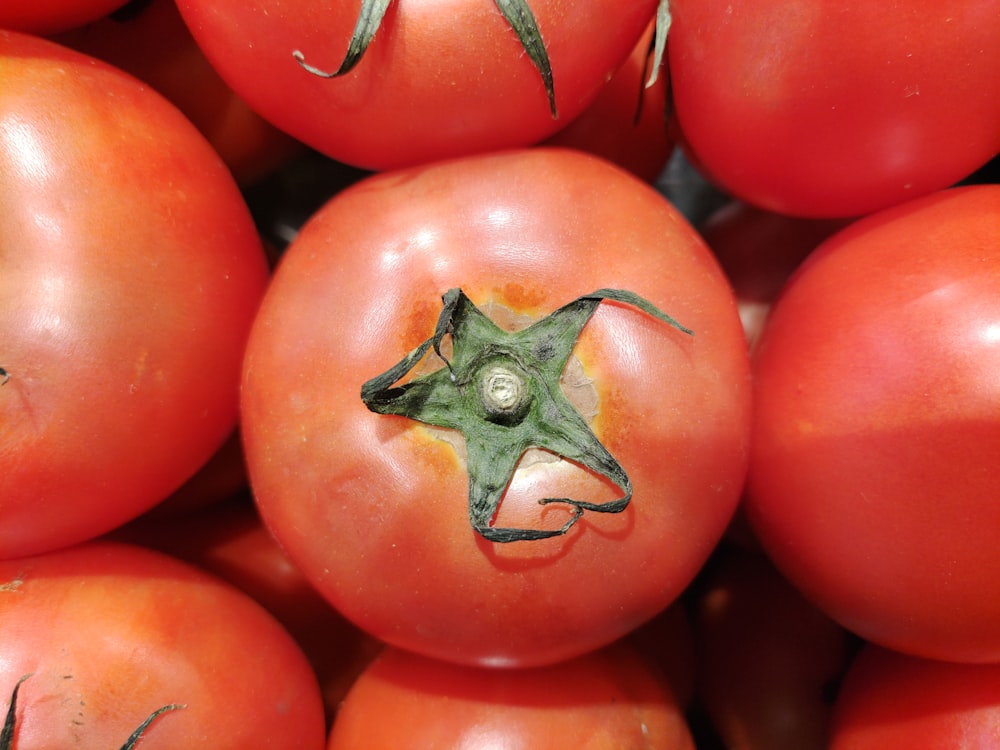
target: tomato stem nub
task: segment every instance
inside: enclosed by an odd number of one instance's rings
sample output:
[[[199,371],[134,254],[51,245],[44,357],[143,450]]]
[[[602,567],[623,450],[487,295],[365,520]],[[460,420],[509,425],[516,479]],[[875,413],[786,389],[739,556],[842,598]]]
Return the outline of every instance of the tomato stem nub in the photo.
[[[451,289],[442,297],[443,307],[432,335],[393,367],[361,385],[361,399],[371,411],[380,414],[404,416],[424,423],[459,431],[465,439],[469,482],[468,509],[471,527],[487,540],[502,543],[543,539],[565,534],[587,510],[605,513],[622,512],[632,500],[632,484],[623,468],[604,446],[563,392],[559,381],[582,330],[602,301],[609,300],[631,305],[688,335],[693,332],[633,292],[606,288],[580,297],[524,329],[511,332],[499,328],[459,289]],[[493,526],[494,518],[522,455],[530,448],[540,448],[590,470],[614,483],[623,493],[618,499],[596,504],[565,497],[542,498],[538,503],[568,505],[573,515],[557,529],[506,528]],[[397,385],[432,349],[441,358],[445,367]],[[442,342],[449,335],[453,349],[449,356],[443,355]]]

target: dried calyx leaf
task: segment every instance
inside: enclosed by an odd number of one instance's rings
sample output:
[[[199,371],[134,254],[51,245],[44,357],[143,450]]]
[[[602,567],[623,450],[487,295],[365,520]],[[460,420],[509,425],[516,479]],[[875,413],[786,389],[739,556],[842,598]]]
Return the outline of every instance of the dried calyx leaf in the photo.
[[[493,0],[517,36],[525,52],[541,76],[545,89],[551,114],[554,119],[558,116],[552,70],[547,51],[535,18],[526,0]],[[336,70],[328,71],[306,62],[304,54],[299,50],[292,51],[292,56],[308,73],[324,78],[334,78],[350,72],[360,61],[381,25],[391,0],[362,0],[361,7],[345,56]]]
[[[362,401],[372,412],[403,416],[437,427],[457,430],[465,439],[469,488],[468,501],[469,522],[474,531],[489,541],[503,543],[544,539],[565,534],[586,512],[619,513],[632,501],[632,483],[623,468],[600,441],[562,390],[559,381],[582,330],[600,303],[607,300],[634,307],[685,334],[693,333],[647,301],[627,290],[603,289],[581,296],[526,328],[507,332],[491,321],[460,289],[449,290],[443,297],[443,308],[433,335],[387,371],[365,382],[361,390]],[[522,457],[529,448],[538,448],[577,464],[612,482],[622,493],[616,500],[594,503],[567,497],[545,497],[537,501],[543,505],[560,504],[572,510],[569,519],[557,529],[495,527],[494,521],[502,499]],[[446,366],[397,385],[432,349]],[[441,346],[446,335],[451,338],[452,354],[445,356]]]
[[[13,750],[13,744],[16,720],[18,695],[22,684],[33,675],[29,673],[21,677],[14,686],[2,728],[0,728],[0,750]],[[129,737],[119,750],[134,750],[147,729],[158,717],[167,712],[183,708],[182,704],[169,704],[158,709],[148,716]]]

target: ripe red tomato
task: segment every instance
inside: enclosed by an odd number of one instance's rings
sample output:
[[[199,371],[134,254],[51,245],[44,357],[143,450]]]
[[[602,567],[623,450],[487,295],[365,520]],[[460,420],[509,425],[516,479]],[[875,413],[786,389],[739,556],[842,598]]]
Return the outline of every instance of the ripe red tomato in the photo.
[[[856,217],[946,187],[966,177],[1000,151],[1000,0],[911,0],[901,5],[854,0],[831,5],[821,0],[755,0],[735,4],[727,0],[673,0],[668,58],[678,139],[705,174],[734,196],[777,212],[805,216]]]
[[[309,583],[300,570],[293,565],[263,525],[252,503],[246,496],[185,513],[163,516],[157,511],[140,518],[113,532],[108,538],[161,551],[193,564],[232,584],[250,596],[274,616],[292,636],[310,662],[319,680],[327,716],[332,718],[351,683],[381,648],[381,644],[345,620]]]
[[[132,0],[118,13],[54,37],[55,41],[101,59],[134,75],[161,93],[180,109],[205,136],[230,168],[239,183],[245,185],[257,182],[305,150],[305,146],[263,119],[229,88],[206,59],[182,20],[173,0]]]
[[[240,364],[248,331],[268,279],[267,262],[250,213],[225,165],[195,128],[158,94],[116,69],[42,39],[0,31],[0,217],[0,365],[5,373],[0,390],[0,419],[5,429],[0,461],[0,558],[32,554],[91,538],[140,514],[169,495],[211,457],[236,426]]]
[[[561,0],[531,0],[530,5],[550,60],[558,118],[553,117],[542,78],[495,3],[468,0],[428,3],[400,0],[390,5],[367,52],[350,72],[332,80],[308,72],[292,55],[298,51],[309,65],[333,71],[341,65],[359,15],[360,1],[320,4],[298,0],[178,0],[178,7],[209,60],[242,98],[277,126],[332,158],[368,169],[383,169],[537,143],[579,115],[597,96],[611,75],[624,63],[656,12],[657,0],[591,0],[575,3],[571,14]]]
[[[207,747],[236,750],[261,745],[264,737],[268,747],[304,750],[323,748],[326,733],[321,697],[307,660],[287,632],[265,610],[239,591],[188,565],[161,554],[127,545],[91,542],[67,550],[0,562],[0,631],[4,648],[0,666],[0,705],[6,704],[17,681],[28,674],[17,695],[15,750],[80,747],[117,748],[156,709],[176,704],[182,707],[158,717],[142,738],[141,750]]]
[[[362,674],[347,695],[331,733],[327,750],[459,748],[466,750],[490,750],[501,747],[529,747],[535,750],[581,749],[592,750],[627,750],[656,747],[660,750],[694,750],[694,744],[683,715],[665,681],[647,667],[635,651],[621,644],[548,667],[522,670],[488,670],[431,660],[396,649],[387,649]]]
[[[123,6],[128,0],[5,0],[0,6],[0,28],[36,34],[49,34],[70,29],[97,20]]]
[[[773,307],[756,350],[754,419],[746,512],[762,544],[784,573],[829,615],[868,640],[915,655],[961,661],[1000,661],[1000,550],[995,535],[1000,523],[1000,474],[996,470],[1000,428],[1000,185],[950,189],[864,218],[824,242],[796,272]]]
[[[886,748],[906,748],[910,750],[938,750],[942,748],[994,748],[1000,739],[1000,664],[969,665],[911,657],[869,645],[856,657],[842,684],[835,703],[829,750],[882,750]]]
[[[380,639],[433,656],[472,663],[535,665],[562,659],[610,642],[665,608],[696,574],[730,520],[744,480],[749,401],[747,350],[731,289],[701,238],[652,186],[598,158],[568,150],[529,149],[372,176],[342,191],[313,216],[286,251],[254,325],[245,362],[242,420],[251,485],[265,520],[289,555],[339,610]],[[518,401],[532,419],[477,418],[464,434],[402,416],[373,413],[362,400],[362,387],[434,335],[446,293],[460,287],[468,296],[461,317],[484,326],[482,309],[508,331],[549,319],[521,337],[537,336],[527,368],[555,376],[568,356],[561,386],[501,376],[474,381],[533,392],[535,400]],[[693,330],[693,336],[628,304],[573,300],[607,287],[633,291]],[[561,330],[551,313],[565,306],[594,312],[574,347],[572,324]],[[560,410],[541,437],[526,432],[544,408]],[[605,449],[616,459],[628,480],[596,466]],[[459,346],[455,366],[484,362]],[[502,543],[509,529],[524,530],[525,540]],[[574,503],[610,503],[616,514]],[[428,359],[418,368],[429,374],[442,364]],[[438,369],[435,382],[447,389],[446,371]],[[571,499],[542,505],[542,498]]]

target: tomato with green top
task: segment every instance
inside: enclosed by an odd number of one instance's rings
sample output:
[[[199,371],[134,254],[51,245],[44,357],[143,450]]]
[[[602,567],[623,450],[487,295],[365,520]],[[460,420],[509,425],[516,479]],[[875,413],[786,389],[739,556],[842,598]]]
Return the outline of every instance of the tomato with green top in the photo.
[[[295,0],[179,0],[178,7],[209,60],[234,90],[268,120],[310,146],[335,159],[367,169],[381,170],[539,142],[571,122],[595,100],[613,73],[624,64],[656,13],[658,0],[590,0],[568,4],[558,0],[451,0],[435,3],[380,0],[322,3]]]
[[[382,640],[423,654],[470,664],[527,665],[554,662],[608,643],[652,617],[677,597],[705,561],[732,515],[743,484],[749,422],[749,370],[746,345],[732,292],[708,248],[681,215],[646,182],[600,159],[570,150],[530,149],[370,176],[340,193],[316,213],[285,252],[254,325],[244,365],[242,425],[252,488],[263,518],[291,558],[340,612]]]
[[[317,679],[301,649],[280,623],[252,599],[224,581],[167,555],[121,543],[89,542],[65,550],[0,562],[0,628],[3,650],[0,672],[0,750],[47,750],[58,748],[169,750],[203,747],[230,750],[259,746],[288,750],[321,750],[327,727]],[[128,740],[139,729],[142,736]]]

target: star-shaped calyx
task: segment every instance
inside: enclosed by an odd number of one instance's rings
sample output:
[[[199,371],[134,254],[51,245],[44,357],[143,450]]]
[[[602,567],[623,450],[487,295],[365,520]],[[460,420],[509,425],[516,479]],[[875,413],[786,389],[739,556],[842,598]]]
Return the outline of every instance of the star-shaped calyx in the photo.
[[[469,519],[474,530],[493,543],[536,540],[565,534],[586,510],[615,514],[627,508],[632,496],[632,483],[619,463],[602,444],[560,387],[560,378],[583,329],[603,299],[629,304],[687,334],[693,333],[647,301],[630,292],[605,288],[580,297],[526,328],[512,332],[501,329],[479,310],[460,289],[449,290],[443,297],[443,308],[432,336],[392,368],[362,385],[361,398],[372,412],[405,416],[424,423],[459,431],[466,441],[469,482]],[[620,499],[596,504],[565,497],[541,498],[540,504],[560,503],[574,508],[574,515],[558,529],[499,528],[491,524],[523,453],[534,446],[579,464],[611,481],[623,491]],[[446,366],[397,386],[432,347]],[[444,357],[440,346],[446,336],[451,336],[452,354]]]

